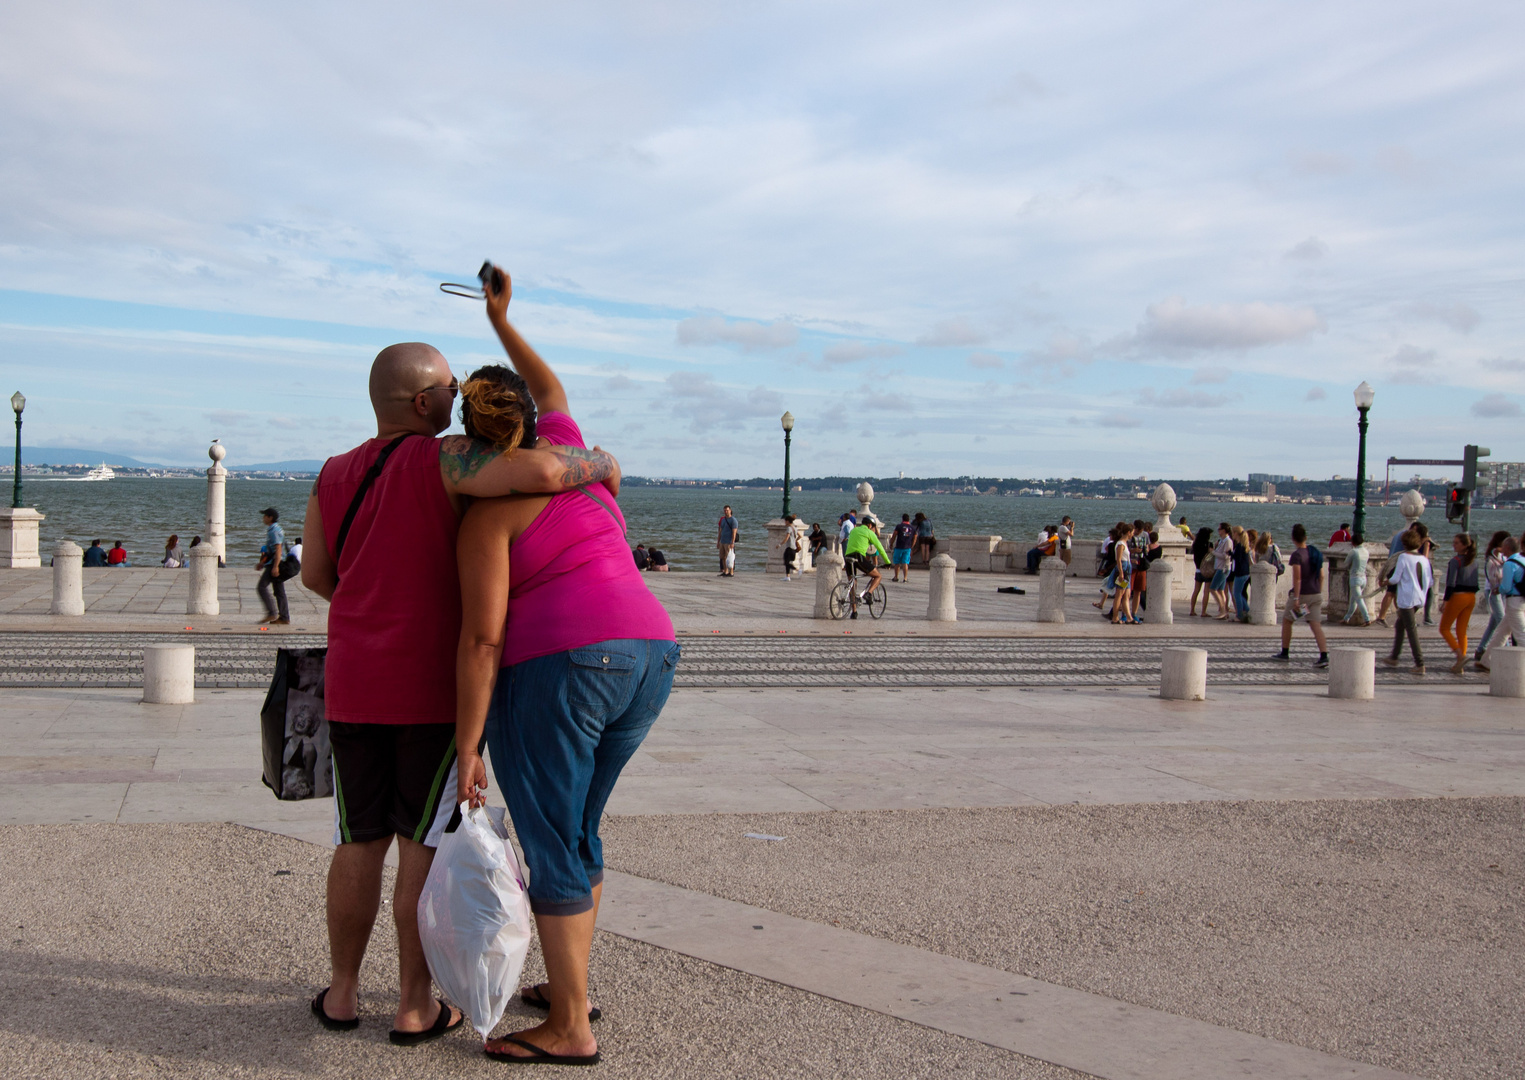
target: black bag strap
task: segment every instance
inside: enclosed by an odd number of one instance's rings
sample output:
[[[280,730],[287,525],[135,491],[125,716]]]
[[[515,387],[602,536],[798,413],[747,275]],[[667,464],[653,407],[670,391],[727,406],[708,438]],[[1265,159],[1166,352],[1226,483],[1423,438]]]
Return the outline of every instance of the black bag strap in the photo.
[[[342,521],[336,538],[333,559],[336,577],[339,562],[346,539],[355,518],[370,488],[379,476],[392,452],[407,438],[414,434],[410,432],[399,436],[382,449],[377,458],[362,480]]]
[[[577,487],[575,490],[579,491],[591,498],[605,509],[616,522],[620,524],[620,518],[604,499],[597,495],[595,495],[591,489],[591,485],[586,485]],[[628,527],[622,525],[622,536],[628,540]]]

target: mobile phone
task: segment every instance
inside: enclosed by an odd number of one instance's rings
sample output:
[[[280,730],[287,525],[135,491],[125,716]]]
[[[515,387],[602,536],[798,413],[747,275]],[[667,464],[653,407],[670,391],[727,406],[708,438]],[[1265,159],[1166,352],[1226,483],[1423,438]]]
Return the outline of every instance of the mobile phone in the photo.
[[[504,282],[502,272],[495,267],[489,259],[482,264],[477,276],[482,283],[484,294],[490,296],[502,291]]]

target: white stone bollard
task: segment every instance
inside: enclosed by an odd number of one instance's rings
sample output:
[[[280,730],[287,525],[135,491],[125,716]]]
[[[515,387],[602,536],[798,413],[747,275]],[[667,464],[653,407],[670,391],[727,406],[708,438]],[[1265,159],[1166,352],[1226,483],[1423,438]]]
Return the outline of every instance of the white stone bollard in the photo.
[[[1489,662],[1490,670],[1489,680],[1490,694],[1494,696],[1516,698],[1525,697],[1525,648],[1506,647],[1494,650]],[[1495,632],[1507,632],[1507,627],[1502,626]]]
[[[1276,585],[1277,577],[1275,568],[1270,562],[1262,561],[1251,565],[1249,591],[1249,609],[1250,623],[1254,625],[1274,625],[1277,621],[1276,598]]]
[[[1048,556],[1041,561],[1039,571],[1039,606],[1037,618],[1039,622],[1056,623],[1066,623],[1065,605],[1066,577],[1067,568],[1062,559],[1056,556]]]
[[[194,702],[195,650],[192,645],[151,645],[144,648],[143,687],[145,703],[168,704],[185,704]]]
[[[187,615],[217,615],[221,613],[218,592],[218,557],[216,552],[209,544],[203,543],[188,550],[189,570],[189,590],[186,609]]]
[[[1328,676],[1328,697],[1340,699],[1369,700],[1374,699],[1375,677],[1375,650],[1355,647],[1341,647],[1330,650]]]
[[[1208,652],[1204,649],[1170,647],[1162,650],[1160,697],[1166,700],[1181,700],[1200,701],[1206,698]]]
[[[927,620],[932,621],[956,621],[955,584],[957,564],[949,554],[943,553],[934,557],[929,567],[930,581]]]
[[[823,549],[816,563],[815,598],[813,617],[819,619],[831,619],[830,600],[832,592],[844,578],[844,559],[842,553],[834,547],[828,547]]]
[[[66,539],[58,541],[53,554],[53,591],[50,615],[81,616],[85,612],[82,588],[82,549],[75,543]]]
[[[215,439],[207,452],[213,463],[206,473],[208,486],[207,493],[207,510],[206,535],[201,546],[208,546],[215,552],[220,564],[226,564],[225,512],[225,494],[227,470],[221,463],[226,454],[226,449]],[[215,614],[215,609],[205,613]]]
[[[1147,605],[1144,610],[1144,623],[1149,624],[1173,625],[1173,591],[1174,567],[1169,560],[1161,559],[1150,564],[1147,569]],[[1168,490],[1168,484],[1160,486]]]

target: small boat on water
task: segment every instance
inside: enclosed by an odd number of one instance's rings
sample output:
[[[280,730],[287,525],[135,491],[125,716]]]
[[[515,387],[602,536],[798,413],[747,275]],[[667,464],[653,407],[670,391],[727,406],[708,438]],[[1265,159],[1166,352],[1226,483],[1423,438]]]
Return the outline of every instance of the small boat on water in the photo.
[[[84,481],[102,481],[114,479],[115,475],[114,471],[107,465],[103,462],[99,467],[91,469],[85,476],[81,478]]]

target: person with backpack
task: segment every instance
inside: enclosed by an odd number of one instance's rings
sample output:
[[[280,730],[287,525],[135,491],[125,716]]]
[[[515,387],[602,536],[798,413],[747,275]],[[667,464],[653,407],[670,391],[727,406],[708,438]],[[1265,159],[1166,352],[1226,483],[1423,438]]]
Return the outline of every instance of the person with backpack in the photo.
[[[916,529],[909,514],[903,514],[900,523],[896,525],[892,533],[891,555],[892,571],[892,581],[908,581],[910,560],[916,536]]]
[[[1513,635],[1517,642],[1525,642],[1525,556],[1519,548],[1525,547],[1525,535],[1517,543],[1517,550],[1505,559],[1501,571],[1498,592],[1504,598],[1505,616],[1483,656],[1474,666],[1477,671],[1488,673],[1491,669],[1490,660],[1497,649]]]
[[[1328,646],[1322,624],[1324,555],[1317,549],[1308,545],[1306,529],[1302,524],[1294,524],[1291,535],[1296,548],[1288,561],[1292,572],[1291,591],[1283,611],[1281,634],[1281,650],[1272,658],[1282,661],[1290,661],[1290,646],[1294,623],[1300,618],[1306,618],[1319,650],[1319,657],[1314,666],[1320,668],[1328,668]]]
[[[1504,599],[1498,591],[1504,562],[1508,557],[1516,552],[1517,546],[1507,530],[1498,530],[1492,536],[1483,557],[1483,568],[1480,584],[1481,588],[1478,602],[1487,604],[1490,617],[1485,631],[1477,641],[1474,660],[1480,660],[1498,627],[1502,624],[1505,613]]]

